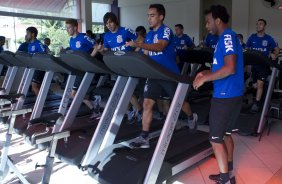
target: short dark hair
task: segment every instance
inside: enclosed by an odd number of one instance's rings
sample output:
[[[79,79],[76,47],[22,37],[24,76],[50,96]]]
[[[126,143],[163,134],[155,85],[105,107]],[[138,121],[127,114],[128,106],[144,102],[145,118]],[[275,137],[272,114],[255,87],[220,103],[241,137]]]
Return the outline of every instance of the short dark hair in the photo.
[[[105,23],[105,26],[108,21],[109,20],[113,22],[117,25],[118,25],[118,20],[117,16],[113,13],[112,12],[108,12],[104,15],[103,19],[104,25]]]
[[[38,32],[37,28],[30,26],[32,27],[29,27],[25,30],[27,31],[34,34],[35,38],[37,37],[38,33]]]
[[[163,15],[164,18],[162,19],[164,20],[166,13],[164,6],[161,4],[151,4],[149,7],[149,9],[154,8],[156,9],[159,15]]]
[[[0,41],[5,41],[6,37],[5,39],[5,36],[0,36]]]
[[[218,18],[223,22],[227,24],[229,20],[229,16],[230,17],[225,7],[220,5],[213,5],[210,7],[211,8],[205,11],[205,15],[209,14],[210,13],[211,13],[213,18],[216,19]]]
[[[87,30],[86,33],[92,35],[93,34],[92,30]]]
[[[65,22],[65,24],[69,24],[73,26],[78,27],[78,21],[75,19],[67,19]]]
[[[264,25],[267,25],[267,23],[265,19],[260,18],[260,19],[257,20],[260,21],[264,22]]]
[[[138,26],[135,30],[135,32],[139,34],[144,35],[146,34],[146,30],[144,26]]]
[[[239,33],[238,35],[237,33],[237,37],[243,39],[243,35]]]
[[[50,38],[46,37],[45,39],[44,37],[44,41],[49,41],[50,42],[51,41]]]
[[[175,27],[179,27],[180,29],[184,29],[184,28],[182,24],[176,24]]]

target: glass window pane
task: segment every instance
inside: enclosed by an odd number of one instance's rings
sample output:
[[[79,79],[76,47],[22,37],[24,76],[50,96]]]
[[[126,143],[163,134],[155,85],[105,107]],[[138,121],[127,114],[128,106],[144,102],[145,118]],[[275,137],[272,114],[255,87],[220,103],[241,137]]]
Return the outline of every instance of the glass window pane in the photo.
[[[62,9],[53,9],[49,8],[50,10],[48,11],[48,7],[43,7],[39,5],[36,7],[35,5],[34,9],[26,7],[21,9],[20,8],[12,7],[11,6],[9,3],[2,3],[2,6],[0,6],[0,11],[6,12],[17,13],[27,14],[43,16],[47,16],[65,18],[71,18],[78,19],[81,17],[80,16],[77,11],[77,1],[75,0],[66,0],[68,1],[64,2],[63,7]],[[59,1],[57,1],[57,3],[61,2]],[[50,1],[50,6],[52,5]],[[60,5],[62,5],[61,4],[57,4]],[[20,5],[20,0],[19,3]]]
[[[24,18],[4,16],[0,16],[0,34],[6,37],[7,42],[6,47],[4,47],[5,50],[9,50],[14,52],[18,49],[19,45],[25,41],[24,39],[26,32],[26,28],[32,26],[36,27],[38,30],[38,34],[37,39],[43,43],[44,38],[48,37],[51,41],[50,49],[53,54],[57,54],[59,51],[59,47],[69,47],[69,37],[64,27],[64,21],[38,19]]]
[[[103,23],[103,17],[105,14],[106,13],[111,11],[111,6],[109,4],[93,3],[92,4],[92,22],[97,23]]]

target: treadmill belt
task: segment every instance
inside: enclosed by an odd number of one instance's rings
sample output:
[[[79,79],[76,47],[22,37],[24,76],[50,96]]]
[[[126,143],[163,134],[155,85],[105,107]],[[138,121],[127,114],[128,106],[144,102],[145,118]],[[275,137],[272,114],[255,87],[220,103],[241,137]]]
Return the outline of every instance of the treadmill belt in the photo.
[[[36,100],[37,96],[30,94],[26,96],[24,103],[24,105],[30,104],[34,104]],[[46,102],[49,101],[56,101],[56,100],[60,101],[62,98],[62,96],[58,95],[51,93],[53,94],[48,94],[46,98]]]
[[[72,130],[70,135],[71,136],[67,138],[67,143],[63,140],[59,140],[57,145],[56,154],[59,159],[69,164],[74,165],[78,165],[81,163],[82,159],[86,153],[90,143],[95,130],[98,124],[98,121],[94,122],[88,123],[88,126],[85,126],[80,128],[76,127],[76,130]],[[79,121],[87,121],[87,119],[85,118],[76,118],[81,120]]]
[[[140,123],[136,123],[130,124],[127,122],[127,118],[123,118],[123,120],[120,127],[114,143],[117,143],[129,140],[134,138],[138,136],[140,133],[142,129],[142,124]],[[152,132],[159,130],[163,127],[164,123],[164,120],[159,120],[153,119],[150,130]]]

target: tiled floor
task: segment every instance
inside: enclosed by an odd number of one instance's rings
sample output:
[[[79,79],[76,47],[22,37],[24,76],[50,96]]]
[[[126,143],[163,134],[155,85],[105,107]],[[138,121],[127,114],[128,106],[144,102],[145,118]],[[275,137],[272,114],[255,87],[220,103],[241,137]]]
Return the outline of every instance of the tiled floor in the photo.
[[[272,128],[271,132],[269,136],[264,136],[261,142],[258,142],[258,137],[243,137],[238,135],[234,135],[235,145],[235,156],[234,160],[235,164],[235,171],[237,182],[237,184],[282,184],[282,123],[275,123]],[[24,142],[22,138],[18,136],[13,136],[13,143],[10,151],[13,162],[18,164],[17,166],[25,175],[31,183],[40,183],[41,175],[43,171],[41,168],[34,169],[36,163],[40,164],[44,164],[47,153],[46,151],[39,151],[31,147],[31,146]],[[168,183],[179,184],[211,184],[214,183],[207,178],[209,174],[218,172],[216,161],[214,157],[209,157],[171,179]],[[51,177],[51,184],[67,183],[70,184],[88,184],[95,183],[92,178],[87,175],[87,172],[82,172],[76,167],[67,165],[63,163],[57,163],[55,166],[54,171]],[[18,179],[11,172],[5,179],[3,183],[8,184],[19,184]],[[0,140],[5,141],[5,129],[2,125],[0,128]]]
[[[245,137],[237,135],[234,135],[235,145],[234,161],[235,165],[235,172],[237,184],[278,184],[282,184],[282,141],[282,123],[275,123],[272,128],[269,136],[264,136],[260,142],[259,142],[257,137]],[[188,169],[174,178],[172,183],[174,182],[186,184],[212,184],[213,182],[208,179],[208,175],[212,173],[217,173],[218,170],[215,158],[207,158],[193,167]],[[269,181],[280,170],[280,174],[276,178],[276,183]]]

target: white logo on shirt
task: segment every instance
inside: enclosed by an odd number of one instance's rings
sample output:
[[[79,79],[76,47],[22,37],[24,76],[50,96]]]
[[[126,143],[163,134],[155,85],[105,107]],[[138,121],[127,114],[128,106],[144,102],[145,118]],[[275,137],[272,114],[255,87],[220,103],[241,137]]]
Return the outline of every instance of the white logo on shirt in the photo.
[[[95,41],[91,38],[87,36],[84,36],[84,38],[85,38],[90,42],[91,42],[93,45]]]
[[[126,49],[126,46],[124,45],[120,46],[116,47],[110,49],[113,51],[122,51]]]
[[[81,43],[82,42],[78,41],[76,43],[76,48],[80,48],[81,47]]]
[[[226,52],[226,53],[230,51],[234,51],[233,46],[232,38],[230,34],[225,34],[224,37],[224,41]]]
[[[153,43],[157,43],[158,41],[158,34],[155,34],[154,37]]]
[[[35,51],[35,47],[34,45],[31,47],[31,51]]]
[[[136,35],[136,31],[135,33],[132,29],[128,28],[125,28],[125,30],[127,30],[131,33],[135,35]]]
[[[163,38],[165,38],[169,40],[170,34],[170,28],[166,27],[164,30],[164,34]]]
[[[148,85],[146,84],[144,88],[144,92],[148,91]]]
[[[185,40],[181,40],[181,44],[185,44]]]
[[[263,40],[262,42],[262,46],[266,47],[268,45],[268,41],[267,40]]]
[[[218,64],[216,58],[214,58],[213,61],[213,65],[217,65]]]
[[[118,35],[117,38],[117,43],[122,43],[123,41],[122,35]]]

